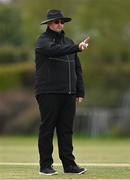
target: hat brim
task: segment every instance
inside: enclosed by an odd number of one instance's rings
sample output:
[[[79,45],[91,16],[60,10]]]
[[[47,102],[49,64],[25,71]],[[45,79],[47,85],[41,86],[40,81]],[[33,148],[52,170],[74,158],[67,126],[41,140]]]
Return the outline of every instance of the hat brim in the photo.
[[[60,19],[64,21],[65,23],[71,21],[72,19],[68,17],[62,17],[64,18],[58,17],[60,18],[54,18],[46,20],[40,23],[40,25],[43,25],[48,23],[49,22]]]

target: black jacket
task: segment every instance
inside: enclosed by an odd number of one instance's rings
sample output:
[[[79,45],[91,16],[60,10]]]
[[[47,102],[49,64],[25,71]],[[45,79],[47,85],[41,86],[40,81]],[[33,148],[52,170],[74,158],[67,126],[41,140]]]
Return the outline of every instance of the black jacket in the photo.
[[[50,93],[71,94],[76,94],[77,97],[84,97],[84,89],[82,75],[82,71],[78,56],[77,57],[77,52],[79,52],[80,51],[78,45],[75,45],[72,40],[65,36],[63,31],[60,33],[51,30],[51,29],[47,28],[46,32],[42,33],[38,39],[37,40],[35,50],[36,73],[35,76],[35,84],[36,94]]]

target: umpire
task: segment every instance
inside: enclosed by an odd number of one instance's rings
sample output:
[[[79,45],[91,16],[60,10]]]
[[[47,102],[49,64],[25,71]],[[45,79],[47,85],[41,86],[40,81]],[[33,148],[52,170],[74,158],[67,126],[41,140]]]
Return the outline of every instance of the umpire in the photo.
[[[46,24],[48,29],[44,32],[38,37],[35,48],[35,57],[36,67],[35,80],[36,98],[39,106],[41,121],[39,132],[39,138],[38,143],[40,159],[40,170],[39,174],[44,175],[53,175],[58,173],[52,166],[53,162],[52,151],[53,153],[53,137],[55,127],[56,131],[58,140],[59,156],[62,162],[64,171],[66,173],[75,173],[80,174],[84,173],[86,169],[78,166],[75,162],[75,158],[73,154],[72,136],[73,132],[73,122],[75,113],[76,105],[76,101],[81,102],[84,97],[84,88],[82,75],[82,71],[79,59],[77,55],[78,52],[81,52],[87,48],[87,39],[82,42],[78,44],[74,44],[74,43],[70,38],[66,37],[64,31],[63,31],[65,23],[71,21],[71,18],[67,17],[64,17],[62,10],[50,9],[47,14],[47,19],[40,24]]]

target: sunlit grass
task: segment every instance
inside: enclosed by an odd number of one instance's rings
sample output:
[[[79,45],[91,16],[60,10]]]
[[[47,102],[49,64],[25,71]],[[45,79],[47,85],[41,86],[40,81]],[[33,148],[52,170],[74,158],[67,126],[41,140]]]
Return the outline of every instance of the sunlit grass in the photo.
[[[85,166],[88,170],[88,172],[82,176],[69,174],[64,174],[63,171],[62,166],[55,166],[59,173],[57,176],[49,177],[51,179],[77,179],[112,178],[118,179],[125,178],[130,178],[130,167],[118,167],[104,166],[106,167],[100,166],[88,166],[87,168],[87,163],[125,163],[130,163],[130,146],[129,139],[112,139],[114,140],[108,139],[91,139],[87,138],[75,137],[74,140],[74,153],[76,157],[78,164],[82,163],[86,164]],[[0,162],[7,162],[14,163],[12,162],[25,163],[34,163],[34,165],[10,165],[8,164],[4,165],[0,165],[0,179],[47,179],[38,175],[39,168],[37,164],[39,160],[38,154],[37,141],[37,137],[0,137]],[[57,141],[55,137],[54,142],[54,163],[61,163],[58,157]]]

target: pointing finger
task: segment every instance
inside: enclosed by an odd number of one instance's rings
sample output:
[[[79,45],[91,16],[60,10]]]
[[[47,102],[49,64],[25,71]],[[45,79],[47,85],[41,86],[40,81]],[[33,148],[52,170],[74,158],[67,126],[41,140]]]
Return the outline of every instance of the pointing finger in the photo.
[[[82,42],[87,43],[90,41],[90,37],[88,37]]]

